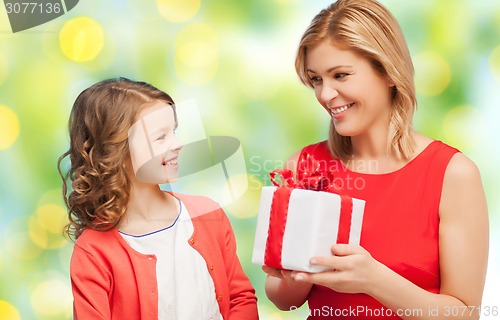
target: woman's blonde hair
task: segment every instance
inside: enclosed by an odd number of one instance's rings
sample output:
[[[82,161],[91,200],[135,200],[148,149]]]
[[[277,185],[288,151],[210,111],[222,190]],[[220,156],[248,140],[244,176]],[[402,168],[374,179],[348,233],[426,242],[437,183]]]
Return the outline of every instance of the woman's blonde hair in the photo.
[[[130,181],[127,175],[125,164],[130,158],[128,143],[128,131],[145,103],[161,100],[173,105],[173,100],[169,95],[144,82],[138,82],[123,78],[104,80],[84,90],[77,98],[70,113],[69,124],[70,148],[58,159],[58,168],[63,181],[63,195],[68,211],[69,221],[64,230],[70,239],[77,239],[82,233],[87,228],[103,231],[113,228],[126,210],[130,195]],[[62,161],[69,155],[70,165],[69,171],[63,174]],[[67,186],[71,182],[71,192]]]
[[[388,151],[400,158],[409,158],[412,154],[414,146],[414,141],[411,135],[413,115],[417,105],[414,83],[414,69],[410,54],[401,29],[393,15],[383,6],[375,0],[339,0],[322,11],[315,17],[301,39],[295,63],[296,71],[302,82],[309,87],[314,87],[307,74],[306,58],[308,49],[314,47],[324,41],[330,41],[336,46],[342,49],[352,50],[370,61],[374,69],[394,84],[392,95],[391,117],[388,141]],[[328,146],[333,156],[342,159],[348,159],[352,154],[352,146],[350,137],[339,135],[331,122]]]

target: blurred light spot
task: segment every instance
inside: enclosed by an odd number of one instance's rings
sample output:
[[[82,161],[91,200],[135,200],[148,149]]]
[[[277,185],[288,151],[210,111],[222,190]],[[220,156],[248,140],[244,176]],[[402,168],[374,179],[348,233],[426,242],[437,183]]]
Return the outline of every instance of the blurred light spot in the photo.
[[[72,292],[68,285],[59,280],[48,280],[37,285],[31,293],[31,303],[36,314],[40,317],[53,317],[67,314],[67,310],[72,307]]]
[[[238,79],[239,88],[249,99],[256,100],[266,100],[271,98],[276,95],[278,84],[282,83],[278,80],[274,80],[276,73],[269,74],[266,72],[260,72],[255,70],[251,71],[246,69],[240,72]],[[264,75],[270,82],[265,81],[262,81]],[[251,68],[248,65],[247,68]]]
[[[5,106],[0,104],[0,150],[6,149],[10,147],[15,142],[19,135],[19,131],[20,131],[18,118],[16,113],[10,109]]]
[[[416,93],[426,96],[434,96],[439,94],[444,91],[449,84],[451,79],[451,73],[449,64],[443,57],[433,52],[424,52],[416,55],[413,59],[416,71],[415,76]]]
[[[180,31],[176,38],[175,45],[176,49],[175,62],[174,60],[175,69],[180,78],[186,83],[190,85],[201,85],[210,81],[215,75],[218,69],[217,56],[217,38],[213,29],[207,25],[203,24],[193,24],[186,27]]]
[[[35,214],[30,217],[28,227],[30,238],[36,245],[43,249],[55,249],[63,247],[67,242],[63,235],[63,228],[64,224],[60,216],[65,213],[63,212],[56,213],[62,209],[60,206],[52,205],[47,205],[39,208]],[[50,223],[51,215],[54,215],[54,223]]]
[[[214,30],[208,25],[201,23],[194,23],[196,24],[191,24],[183,28],[177,35],[175,41],[175,46],[179,47],[187,43],[195,41],[206,42],[208,45],[216,47],[217,43],[217,36]]]
[[[0,85],[4,82],[8,75],[8,64],[7,59],[3,53],[1,51],[0,53]]]
[[[6,236],[5,246],[8,252],[14,257],[20,260],[33,260],[39,257],[42,251],[42,250],[31,241],[30,236],[27,232],[20,232],[8,234]]]
[[[157,0],[157,6],[160,13],[166,20],[176,23],[183,22],[190,20],[199,10],[200,6],[200,0],[184,0],[180,1],[176,0]]]
[[[72,245],[73,243],[69,241],[67,241],[67,242],[63,247],[58,250],[57,249],[58,257],[59,269],[66,274],[69,274],[70,270],[70,265],[69,261],[70,261],[74,246]]]
[[[4,300],[0,300],[0,319],[5,320],[19,320],[21,319],[20,315],[18,311],[13,305],[8,302]]]
[[[62,188],[56,188],[47,191],[39,197],[38,206],[46,205],[48,204],[57,205],[63,208],[65,208],[64,199],[63,201],[62,194]]]
[[[429,36],[432,42],[431,47],[443,50],[448,54],[454,54],[468,50],[470,51],[470,46],[474,44],[477,39],[477,35],[474,31],[478,29],[476,23],[478,19],[471,11],[472,7],[472,1],[451,1],[436,1],[433,5],[433,11],[426,14],[427,24],[432,32]]]
[[[239,85],[239,90],[252,100],[263,100],[270,99],[276,94],[278,87],[283,85],[287,81],[283,78],[295,79],[296,74],[288,73],[291,69],[285,62],[292,62],[285,59],[279,47],[273,42],[264,41],[259,37],[252,37],[248,36],[245,40],[245,42],[240,44],[243,48],[240,60],[250,62],[248,63],[239,63],[238,66],[237,80]],[[232,74],[236,73],[233,70]]]
[[[470,106],[458,106],[449,111],[445,117],[443,123],[443,132],[447,143],[453,145],[461,150],[465,150],[470,148],[477,144],[477,141],[481,140],[485,137],[486,131],[486,120],[482,113],[477,109]]]
[[[261,179],[255,175],[247,174],[243,175],[237,175],[229,178],[231,184],[249,184],[244,194],[240,197],[226,206],[225,208],[229,214],[233,216],[241,219],[255,217],[257,214],[260,201],[260,194],[263,183]]]
[[[149,13],[157,13],[159,8],[156,1],[132,0],[127,0],[128,8],[123,12],[130,12],[145,13],[143,14],[133,14],[126,16],[129,18],[139,22],[144,22],[148,23],[162,21],[163,23],[163,17]],[[134,23],[133,26],[135,27],[138,23]]]
[[[92,60],[100,53],[104,45],[104,37],[102,28],[97,22],[90,18],[86,17],[79,17],[67,21],[62,28],[59,35],[59,40],[62,51],[68,58],[76,62],[84,62]]]
[[[39,220],[32,216],[29,220],[29,227],[28,227],[30,239],[39,247],[43,249],[47,249],[48,247],[48,236],[47,232],[40,223]]]
[[[285,5],[294,5],[299,3],[303,0],[275,0],[278,4]]]
[[[284,320],[283,315],[280,313],[276,311],[275,311],[269,315],[268,319],[271,320]]]
[[[179,62],[181,62],[188,66],[195,68],[203,68],[209,66],[216,60],[216,50],[208,44],[204,42],[200,41],[192,41],[194,42],[187,43],[180,47],[179,47],[177,51]]]
[[[489,61],[491,68],[493,74],[498,81],[500,81],[500,45],[498,45],[493,51],[489,59]]]
[[[66,209],[58,205],[50,204],[46,204],[48,205],[43,205],[38,208],[36,212],[36,216],[40,222],[41,226],[48,231],[52,233],[60,235],[64,226],[65,226],[68,221],[66,213]]]

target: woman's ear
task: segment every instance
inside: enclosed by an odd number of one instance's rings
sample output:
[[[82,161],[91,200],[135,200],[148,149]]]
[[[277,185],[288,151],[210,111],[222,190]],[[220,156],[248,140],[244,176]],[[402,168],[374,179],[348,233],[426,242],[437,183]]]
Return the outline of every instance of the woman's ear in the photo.
[[[393,88],[394,90],[396,87],[396,86],[394,82],[388,77],[387,78],[387,82],[388,86]]]

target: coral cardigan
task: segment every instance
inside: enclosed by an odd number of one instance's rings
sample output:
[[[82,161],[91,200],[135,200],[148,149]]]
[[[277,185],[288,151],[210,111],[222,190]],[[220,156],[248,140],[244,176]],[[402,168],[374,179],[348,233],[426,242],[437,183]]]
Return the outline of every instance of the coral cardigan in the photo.
[[[82,320],[111,319],[158,320],[158,298],[156,274],[156,255],[144,255],[132,249],[115,229],[103,232],[86,229],[75,243],[71,261],[71,280],[74,299],[74,318]],[[205,197],[177,194],[175,196],[181,199],[190,214],[194,229],[189,243],[204,259],[215,286],[215,292],[221,314],[225,320],[258,320],[257,301],[253,287],[244,273],[236,253],[236,241],[229,220],[217,203]]]

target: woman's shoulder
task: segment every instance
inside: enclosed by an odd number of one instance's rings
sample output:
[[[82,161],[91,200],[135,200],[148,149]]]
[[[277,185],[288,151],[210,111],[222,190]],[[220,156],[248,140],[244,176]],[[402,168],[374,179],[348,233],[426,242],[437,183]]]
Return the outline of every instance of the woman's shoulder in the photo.
[[[426,163],[427,166],[429,161],[435,166],[440,167],[442,171],[448,166],[451,159],[455,154],[460,153],[460,150],[453,147],[440,140],[437,140],[419,133],[415,131],[414,136],[414,157],[411,158],[410,161],[417,158],[421,159],[420,163]]]
[[[440,140],[434,140],[428,137],[422,136],[423,138],[417,141],[417,146],[420,142],[425,145],[422,153],[427,153],[434,166],[441,164],[441,166],[444,170],[446,185],[461,184],[466,182],[480,179],[479,170],[475,163],[458,149]]]
[[[447,167],[445,175],[449,180],[454,181],[461,183],[466,183],[466,181],[475,180],[480,178],[480,173],[478,168],[476,164],[469,158],[460,152],[456,152],[451,158]]]
[[[418,132],[414,132],[413,136],[415,143],[415,154],[419,154],[423,152],[432,150],[435,152],[448,152],[453,154],[461,151],[451,146],[440,140],[434,139],[430,137],[424,135]]]

